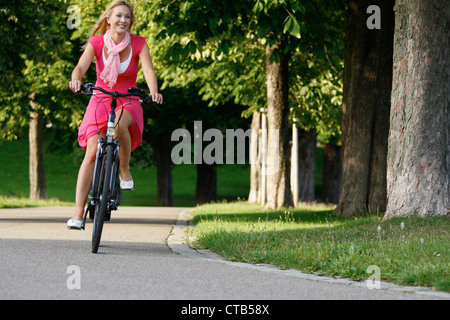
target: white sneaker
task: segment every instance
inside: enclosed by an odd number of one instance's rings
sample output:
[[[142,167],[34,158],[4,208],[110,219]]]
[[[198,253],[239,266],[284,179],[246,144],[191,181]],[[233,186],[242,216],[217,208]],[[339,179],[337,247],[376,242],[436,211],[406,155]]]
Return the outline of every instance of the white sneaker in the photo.
[[[134,182],[133,180],[129,181],[123,181],[119,175],[120,184],[120,188],[123,190],[128,190],[133,191],[134,189]]]
[[[67,223],[67,228],[70,230],[81,230],[82,228],[83,221],[69,219]]]

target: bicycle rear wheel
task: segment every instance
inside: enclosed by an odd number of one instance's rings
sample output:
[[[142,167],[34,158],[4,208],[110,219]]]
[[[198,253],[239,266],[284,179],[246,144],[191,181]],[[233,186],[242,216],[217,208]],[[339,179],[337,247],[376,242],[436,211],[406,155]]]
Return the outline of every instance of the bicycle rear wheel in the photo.
[[[92,248],[92,253],[97,253],[100,243],[104,221],[105,221],[105,215],[108,208],[108,203],[109,199],[111,174],[113,160],[113,156],[114,150],[112,145],[106,145],[106,160],[104,161],[103,168],[101,172],[102,177],[100,177],[100,199],[96,206],[95,211],[93,225]]]

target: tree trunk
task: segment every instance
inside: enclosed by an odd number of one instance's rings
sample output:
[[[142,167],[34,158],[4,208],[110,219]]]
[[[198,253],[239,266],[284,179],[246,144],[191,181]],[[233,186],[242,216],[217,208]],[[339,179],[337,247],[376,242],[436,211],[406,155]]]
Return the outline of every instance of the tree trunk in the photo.
[[[29,131],[29,171],[30,193],[30,199],[47,199],[46,190],[46,184],[44,164],[43,160],[42,141],[42,119],[37,109],[37,107],[34,101],[34,93],[30,97],[30,105],[32,110],[30,114]]]
[[[315,129],[313,129],[308,131],[300,130],[299,137],[299,179],[298,195],[299,201],[304,202],[313,202],[315,199],[315,180],[316,158],[316,153],[317,134]]]
[[[300,200],[298,196],[299,192],[299,147],[298,130],[295,122],[292,127],[292,137],[291,160],[291,177],[290,175],[291,183],[291,188],[293,199],[293,204],[295,208],[298,204]]]
[[[208,165],[208,164],[203,163],[201,164],[197,164],[197,179],[196,192],[195,203],[198,204],[208,203],[213,201],[217,201],[217,165],[215,164]]]
[[[366,26],[368,17],[366,11],[369,6],[373,4],[373,0],[349,0],[346,31],[343,106],[343,170],[342,183],[338,205],[335,212],[340,215],[351,216],[367,210],[375,210],[384,211],[386,204],[386,174],[387,142],[389,127],[390,96],[392,85],[392,65],[393,43],[394,17],[393,10],[394,0],[387,0],[377,1],[381,11],[381,29],[370,29]]]
[[[388,204],[385,218],[415,215],[419,216],[450,215],[450,117],[449,112],[450,86],[448,58],[450,54],[449,49],[449,39],[450,13],[448,1],[442,0],[427,1],[411,0],[397,2],[395,7],[396,21],[394,43],[394,62],[390,136],[387,179]]]
[[[324,202],[337,204],[339,201],[339,193],[341,184],[342,174],[342,156],[341,147],[334,144],[325,144],[323,153],[324,163],[323,167],[322,186],[322,198]]]
[[[263,110],[261,110],[261,129],[259,137],[259,147],[260,167],[261,173],[259,198],[258,199],[260,204],[265,206],[267,202],[267,117]]]
[[[254,111],[251,126],[250,153],[250,190],[248,200],[249,203],[257,203],[260,196],[259,191],[260,193],[261,165],[259,155],[259,134],[261,127],[261,113],[257,111]]]
[[[157,164],[157,186],[158,184],[157,199],[158,205],[163,206],[174,206],[173,193],[172,173],[171,166],[171,132],[163,132],[158,135],[156,143],[153,146],[155,153],[156,160]]]
[[[266,66],[268,103],[267,114],[269,134],[268,160],[268,164],[272,172],[268,172],[267,181],[267,209],[276,209],[285,206],[293,206],[292,194],[290,186],[290,158],[289,135],[288,119],[289,111],[288,95],[289,87],[289,76],[288,69],[289,55],[284,53],[285,46],[281,40],[275,44],[266,46]],[[278,57],[278,61],[272,61],[272,57]],[[275,132],[279,134],[271,134]]]

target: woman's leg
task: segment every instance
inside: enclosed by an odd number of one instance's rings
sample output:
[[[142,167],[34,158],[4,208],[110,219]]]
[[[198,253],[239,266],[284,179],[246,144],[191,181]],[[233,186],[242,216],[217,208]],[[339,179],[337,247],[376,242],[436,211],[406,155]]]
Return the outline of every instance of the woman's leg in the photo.
[[[93,173],[95,162],[95,157],[97,149],[98,136],[96,135],[89,138],[84,159],[80,167],[77,182],[75,204],[75,214],[72,219],[81,221],[83,220],[84,210],[89,192],[91,187]],[[131,154],[131,138],[128,129],[132,122],[132,117],[130,113],[123,108],[116,113],[116,122],[118,122],[120,117],[119,129],[120,128],[118,137],[114,137],[120,141],[119,157],[120,159],[120,172],[123,181],[131,181],[132,177],[129,170],[129,162]],[[121,116],[122,109],[124,114]],[[104,133],[101,134],[104,138]]]
[[[129,132],[129,128],[132,123],[132,116],[126,109],[121,109],[116,112],[116,123],[120,120],[118,128],[116,125],[116,136],[118,133],[118,137],[114,137],[120,141],[119,155],[120,163],[120,174],[123,181],[131,181],[132,177],[130,171],[129,163],[131,154],[131,137]],[[124,113],[121,115],[122,111]]]
[[[91,186],[95,162],[95,158],[97,147],[98,136],[96,135],[88,139],[88,141],[85,156],[79,170],[76,189],[75,206],[75,216],[71,219],[80,221],[83,220],[84,210],[89,192]]]

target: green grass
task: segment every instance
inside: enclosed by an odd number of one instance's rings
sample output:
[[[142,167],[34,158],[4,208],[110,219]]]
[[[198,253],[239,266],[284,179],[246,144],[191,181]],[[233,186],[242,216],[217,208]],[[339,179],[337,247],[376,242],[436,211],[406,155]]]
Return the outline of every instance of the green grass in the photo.
[[[248,196],[249,184],[249,167],[242,165],[223,165],[217,167],[217,192],[219,200],[234,200]],[[156,169],[139,169],[132,166],[131,171],[135,184],[135,191],[123,193],[124,197],[123,205],[138,206],[157,206],[157,190]],[[195,165],[182,165],[172,167],[172,174],[174,198],[174,205],[181,207],[190,207],[195,206],[195,194],[197,174]]]
[[[81,148],[73,154],[60,151],[49,152],[48,147],[50,139],[55,139],[51,133],[44,133],[44,163],[46,175],[47,197],[65,204],[74,202],[76,182],[79,166],[82,160],[83,154]],[[0,196],[4,196],[12,200],[16,197],[23,207],[29,196],[29,186],[28,159],[29,155],[27,138],[16,141],[0,144],[0,182]],[[250,183],[250,165],[218,165],[217,170],[217,187],[218,201],[227,200],[227,201],[248,198]],[[130,206],[157,206],[157,191],[156,168],[141,169],[133,154],[130,162],[132,175],[135,182],[135,191],[123,193],[123,205]],[[185,207],[195,206],[196,170],[196,165],[174,165],[172,171],[174,202],[174,206]],[[319,147],[317,157],[316,182],[315,190],[317,198],[321,197],[322,157],[322,148]]]
[[[29,159],[28,142],[25,138],[17,141],[0,144],[0,191],[1,201],[6,204],[2,207],[44,205],[46,202],[34,202],[27,200],[29,196],[29,182],[28,163]],[[52,152],[44,151],[44,163],[46,175],[47,197],[52,200],[51,205],[59,203],[66,205],[73,205],[75,194],[76,181],[80,163],[82,159],[82,153],[77,151],[76,155],[59,152]],[[138,161],[131,158],[131,171],[135,184],[135,191],[123,193],[123,205],[130,206],[157,206],[157,191],[156,168],[141,169],[133,164]],[[233,200],[248,196],[249,184],[249,165],[222,165],[217,168],[218,180],[217,191],[219,200]],[[195,207],[196,165],[181,165],[173,167],[172,173],[173,179],[174,205],[182,207]]]
[[[28,169],[29,157],[28,140],[19,140],[0,145],[0,179],[2,182],[0,185],[0,195],[11,197],[12,196],[21,199],[29,198],[29,174]],[[79,164],[76,164],[72,156],[68,155],[44,152],[44,163],[46,174],[47,197],[50,199],[57,199],[64,202],[73,202],[74,198],[76,181]]]
[[[11,208],[39,207],[60,206],[70,206],[74,203],[70,202],[59,201],[58,199],[36,200],[31,200],[27,198],[0,196],[0,209]]]
[[[357,218],[345,218],[332,215],[332,208],[324,205],[310,205],[284,211],[264,211],[260,205],[252,205],[245,202],[206,204],[194,210],[194,221],[196,225],[194,230],[195,246],[212,250],[232,261],[271,264],[283,269],[297,269],[304,272],[335,277],[343,277],[358,281],[367,280],[372,273],[367,273],[368,266],[375,265],[381,269],[381,280],[403,285],[431,287],[440,290],[450,292],[450,249],[449,245],[450,219],[445,217],[427,218],[397,218],[382,222],[382,215],[368,215]]]

